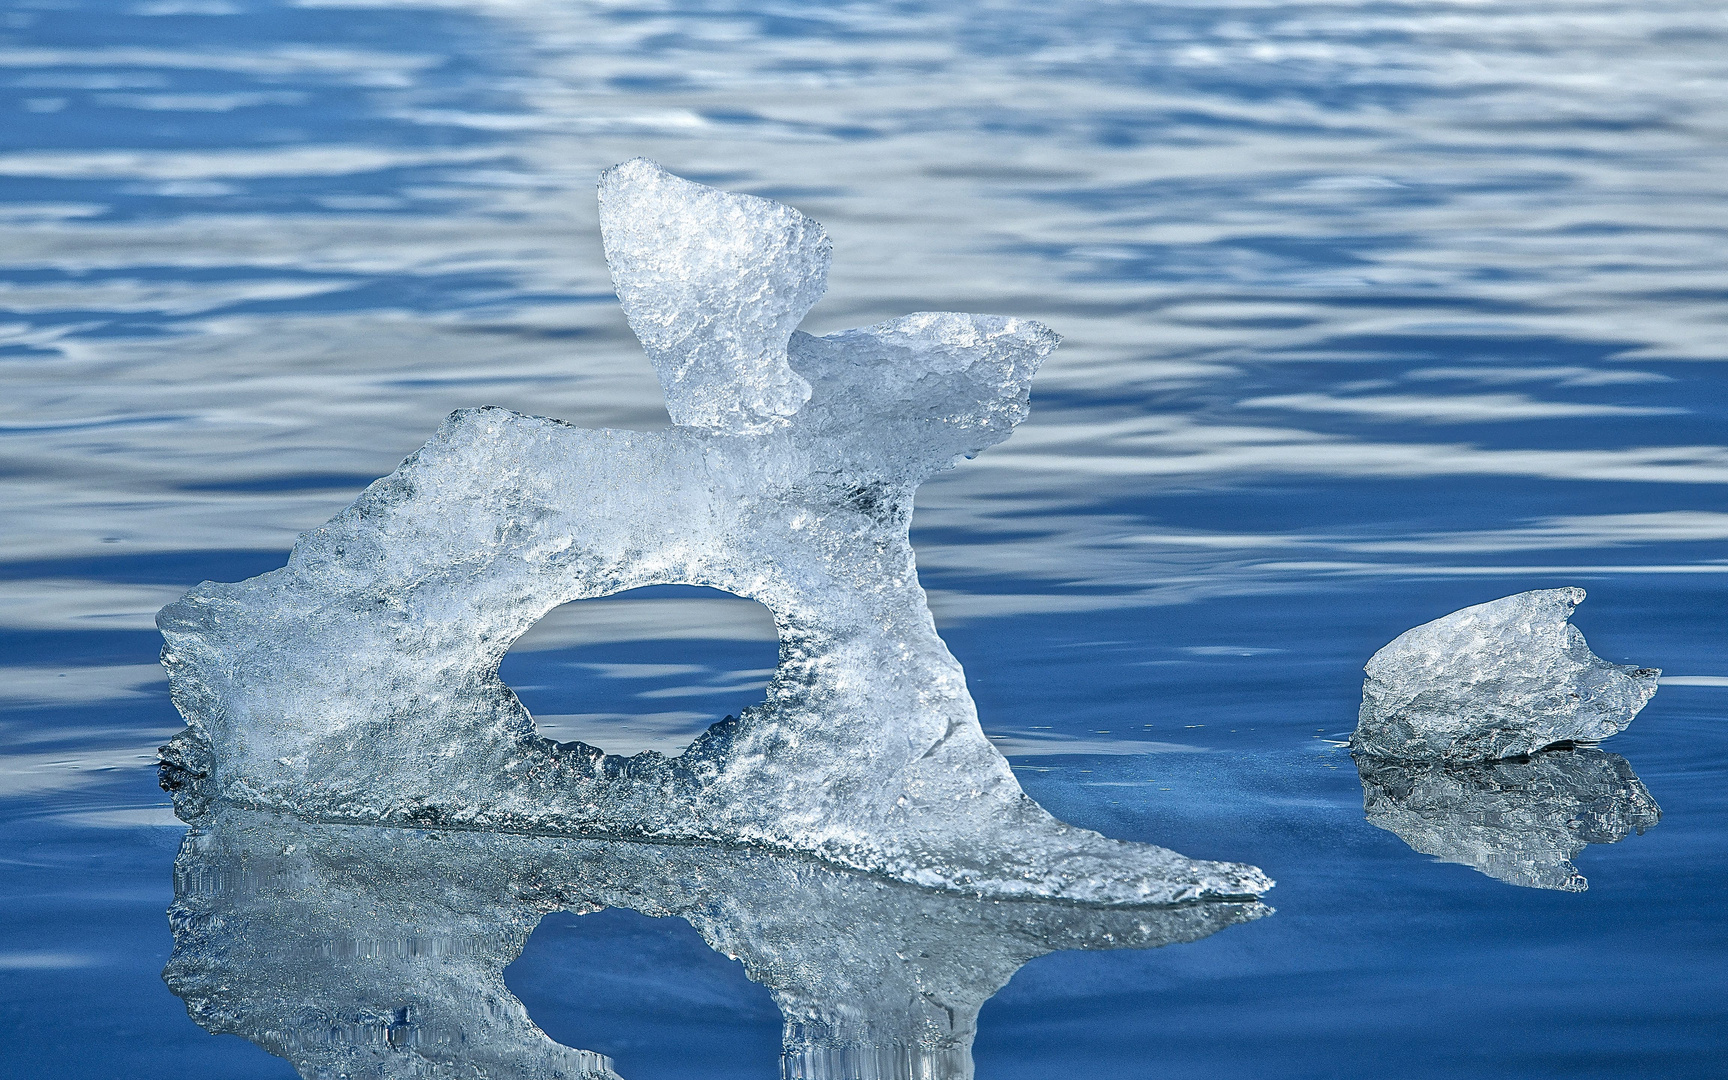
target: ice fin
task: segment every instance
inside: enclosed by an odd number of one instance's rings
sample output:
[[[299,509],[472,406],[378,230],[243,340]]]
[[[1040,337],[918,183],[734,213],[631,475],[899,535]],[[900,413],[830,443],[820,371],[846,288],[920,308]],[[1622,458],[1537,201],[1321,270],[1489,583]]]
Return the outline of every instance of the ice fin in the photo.
[[[855,445],[845,455],[851,468],[890,478],[920,481],[931,473],[1004,440],[1028,414],[1030,384],[1043,359],[1060,343],[1058,334],[1036,321],[998,316],[922,312],[880,324],[819,337],[796,333],[791,348],[795,365],[816,387],[811,401],[797,421],[800,429]]]
[[[1559,742],[1594,742],[1622,731],[1656,691],[1660,670],[1609,663],[1591,653],[1581,633],[1567,621],[1586,593],[1574,587],[1526,592],[1469,607],[1405,632],[1369,659],[1353,749],[1373,756],[1412,760],[1482,761],[1528,754]]]
[[[630,326],[654,364],[675,424],[742,432],[765,430],[797,412],[810,395],[810,385],[788,365],[787,340],[824,291],[832,247],[821,225],[794,209],[766,199],[721,191],[679,178],[644,158],[635,158],[602,173],[599,183],[601,233],[616,290]]]

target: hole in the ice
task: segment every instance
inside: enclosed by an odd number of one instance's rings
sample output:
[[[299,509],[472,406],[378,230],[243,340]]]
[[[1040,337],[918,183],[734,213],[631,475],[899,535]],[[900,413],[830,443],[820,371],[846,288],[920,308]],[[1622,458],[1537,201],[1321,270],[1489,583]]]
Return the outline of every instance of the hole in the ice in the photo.
[[[778,638],[771,613],[760,603],[715,589],[690,586],[651,586],[600,599],[575,601],[552,611],[513,645],[500,666],[500,675],[533,714],[540,734],[560,742],[578,741],[625,756],[652,749],[673,757],[712,724],[759,702],[778,661]]]
[[[521,956],[504,971],[505,982],[546,1035],[565,1045],[596,1051],[612,1057],[620,1074],[635,1080],[679,1076],[758,1078],[771,1073],[780,1053],[781,1018],[766,989],[746,979],[742,965],[711,950],[688,923],[676,918],[652,918],[620,908],[579,916],[561,911],[545,917],[530,937]]]

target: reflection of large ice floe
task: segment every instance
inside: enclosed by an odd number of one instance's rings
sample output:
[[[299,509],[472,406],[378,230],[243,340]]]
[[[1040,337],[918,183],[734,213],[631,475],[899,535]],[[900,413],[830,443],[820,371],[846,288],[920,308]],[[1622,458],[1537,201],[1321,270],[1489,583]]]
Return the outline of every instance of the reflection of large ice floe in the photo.
[[[1582,892],[1588,883],[1569,861],[1589,844],[1609,844],[1652,827],[1660,820],[1660,808],[1624,758],[1594,748],[1546,750],[1525,758],[1478,763],[1406,762],[1357,756],[1368,822],[1399,836],[1416,851],[1472,867],[1489,876],[1518,886]]]
[[[663,433],[586,429],[492,407],[455,412],[427,444],[327,524],[300,537],[285,568],[236,584],[205,583],[159,614],[175,701],[190,725],[164,751],[164,782],[188,816],[213,802],[287,809],[308,819],[763,845],[923,884],[992,895],[1037,895],[1113,904],[1256,895],[1271,884],[1255,867],[1191,860],[1157,846],[1123,843],[1058,822],[1028,797],[981,730],[961,669],[934,630],[907,536],[914,491],[926,477],[1005,438],[1026,413],[1030,378],[1057,336],[1034,321],[931,312],[817,338],[793,330],[823,290],[830,248],[820,225],[783,205],[693,185],[638,159],[601,177],[602,228],[621,303],[656,367],[676,426]],[[512,642],[556,605],[663,582],[712,586],[761,601],[776,616],[781,660],[763,704],[709,730],[676,759],[649,752],[622,759],[581,743],[550,743],[496,672]]]
[[[313,1077],[473,1076],[615,1080],[612,1063],[600,1055],[559,1045],[539,1031],[502,977],[545,912],[619,907],[687,920],[713,948],[742,962],[748,975],[769,989],[785,1018],[782,1075],[790,1078],[959,1080],[972,1076],[971,1046],[980,1007],[1029,959],[1057,949],[1143,948],[1190,941],[1267,912],[1257,901],[1215,900],[1149,907],[1079,905],[1057,901],[975,899],[833,869],[804,857],[713,847],[317,824],[257,811],[224,810],[208,815],[187,835],[175,866],[174,953],[164,976],[200,1025],[251,1039]],[[573,971],[571,990],[582,993],[582,974]]]
[[[1352,749],[1376,757],[1417,760],[1481,761],[1528,754],[1560,742],[1594,742],[1622,731],[1656,691],[1659,670],[1608,663],[1591,653],[1581,633],[1567,621],[1586,593],[1578,587],[1527,592],[1466,608],[1403,633],[1368,661],[1358,726],[1351,740]]]

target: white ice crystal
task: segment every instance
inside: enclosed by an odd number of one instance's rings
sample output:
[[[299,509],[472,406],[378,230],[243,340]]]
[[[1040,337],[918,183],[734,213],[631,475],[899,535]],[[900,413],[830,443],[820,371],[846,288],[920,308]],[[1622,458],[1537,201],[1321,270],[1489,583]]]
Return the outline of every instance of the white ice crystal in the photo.
[[[1029,959],[1059,949],[1147,948],[1190,941],[1268,913],[1258,902],[1221,900],[1155,907],[1102,907],[1050,901],[967,898],[834,869],[804,857],[711,847],[317,824],[257,811],[226,809],[207,814],[187,835],[175,864],[174,952],[164,976],[196,1021],[213,1031],[238,1034],[289,1060],[305,1076],[416,1080],[433,1077],[618,1080],[611,1062],[601,1055],[560,1045],[541,1032],[502,977],[544,912],[615,907],[683,919],[769,991],[784,1016],[783,1077],[822,1080],[968,1080],[979,1008]],[[632,969],[648,985],[678,986],[683,973],[643,966]],[[592,987],[584,972],[572,971],[570,985],[580,993]]]
[[[1369,659],[1353,749],[1372,756],[1412,760],[1483,761],[1523,755],[1560,742],[1594,742],[1622,731],[1656,691],[1660,670],[1608,663],[1591,653],[1580,631],[1567,621],[1586,593],[1578,587],[1526,592],[1470,607],[1404,632]]]
[[[744,844],[809,853],[845,866],[972,894],[1042,896],[1108,903],[1172,902],[1260,894],[1271,882],[1249,865],[1195,861],[1154,845],[1123,843],[1059,822],[1030,799],[982,731],[960,667],[935,631],[907,536],[914,490],[925,478],[1005,438],[1026,415],[1030,378],[1058,338],[1035,321],[931,312],[817,338],[792,329],[822,290],[829,246],[816,223],[776,203],[715,192],[637,160],[608,171],[601,183],[606,248],[628,316],[658,370],[676,426],[665,432],[590,430],[492,407],[455,412],[423,448],[327,524],[302,535],[284,568],[238,584],[205,583],[159,614],[175,701],[190,726],[164,750],[164,781],[189,816],[214,801],[288,810],[310,819]],[[507,648],[554,606],[668,582],[711,586],[762,602],[776,617],[781,659],[763,704],[710,729],[680,756],[609,756],[585,744],[548,742],[497,672]]]

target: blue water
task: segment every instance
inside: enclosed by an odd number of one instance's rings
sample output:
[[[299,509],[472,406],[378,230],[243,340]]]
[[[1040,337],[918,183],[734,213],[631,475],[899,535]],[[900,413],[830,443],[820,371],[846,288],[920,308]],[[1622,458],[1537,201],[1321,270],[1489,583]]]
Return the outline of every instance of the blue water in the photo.
[[[691,178],[786,200],[823,221],[836,243],[829,293],[805,327],[821,333],[922,309],[996,312],[1040,318],[1067,337],[1035,384],[1033,418],[1010,440],[922,489],[912,534],[939,623],[1029,793],[1065,820],[1202,857],[1252,861],[1277,879],[1274,916],[1156,952],[1058,953],[1031,962],[983,1011],[976,1051],[980,1077],[1708,1077],[1728,1074],[1728,804],[1728,368],[1728,16],[1713,2],[1006,4],[451,3],[11,0],[0,9],[0,665],[0,904],[0,1060],[18,1077],[285,1077],[289,1066],[237,1037],[205,1035],[161,982],[178,826],[155,784],[154,747],[180,724],[155,661],[154,611],[201,579],[237,580],[281,565],[290,544],[415,449],[450,409],[490,403],[596,426],[665,426],[658,389],[615,304],[599,252],[592,183],[600,168],[642,153]],[[1587,893],[1519,889],[1418,853],[1363,820],[1361,783],[1338,741],[1353,726],[1363,661],[1406,627],[1514,591],[1577,584],[1591,593],[1575,621],[1604,658],[1663,668],[1670,681],[1611,750],[1626,757],[1664,811],[1658,828],[1578,855]],[[774,1075],[779,1021],[765,993],[680,924],[617,912],[548,918],[507,977],[548,1034],[611,1055],[631,1079]],[[555,614],[513,650],[502,670],[550,733],[620,749],[673,747],[753,700],[775,659],[772,625],[752,602],[663,588]]]

